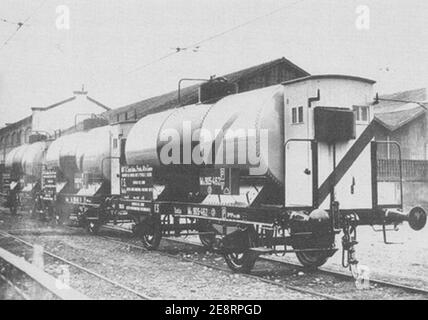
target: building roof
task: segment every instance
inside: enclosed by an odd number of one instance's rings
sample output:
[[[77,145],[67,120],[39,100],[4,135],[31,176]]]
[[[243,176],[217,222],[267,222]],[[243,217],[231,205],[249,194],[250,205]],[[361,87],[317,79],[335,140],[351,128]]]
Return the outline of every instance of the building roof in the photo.
[[[410,102],[384,101],[380,100],[378,104],[374,106],[375,119],[383,126],[390,131],[394,131],[411,122],[417,119],[424,114],[426,110],[418,104]],[[426,88],[418,88],[420,89],[409,90],[380,96],[380,98],[407,101],[423,102],[427,100],[427,92]]]
[[[31,110],[39,110],[44,111],[52,109],[70,102],[75,100],[77,95],[85,95],[87,100],[95,104],[106,111],[110,111],[111,109],[97,100],[87,95],[87,91],[84,91],[84,88],[82,88],[82,91],[74,91],[73,96],[45,107],[32,107]],[[24,118],[16,122],[12,123],[0,128],[0,135],[4,134],[7,132],[12,131],[24,124],[31,124],[32,115]]]
[[[72,101],[76,99],[76,95],[75,95],[71,97],[53,104],[46,107],[33,107],[30,109],[34,110],[37,110],[46,111],[54,108]],[[111,109],[95,99],[90,97],[86,95],[86,99],[99,106],[104,109],[108,111],[111,110]],[[79,93],[75,91],[74,93],[76,94]]]
[[[16,122],[9,124],[6,126],[0,128],[0,135],[2,135],[10,131],[12,131],[24,124],[30,124],[31,122],[32,116],[28,116]]]
[[[390,131],[394,131],[411,122],[416,119],[425,114],[425,110],[417,104],[412,104],[411,105],[414,107],[406,110],[397,111],[393,112],[386,112],[378,114],[375,114],[375,119],[383,126]]]
[[[407,101],[426,101],[427,97],[427,92],[426,88],[421,88],[417,89],[410,90],[389,94],[379,96],[380,98],[389,99],[393,99]],[[392,112],[406,104],[405,102],[398,102],[384,101],[380,100],[378,104],[375,105],[375,113]]]
[[[376,81],[366,78],[348,75],[338,74],[321,74],[319,75],[311,75],[283,82],[282,84],[290,84],[304,81],[308,80],[327,79],[340,79],[349,80],[360,81],[365,82],[370,84],[374,84],[377,82]]]
[[[109,117],[112,119],[119,114],[131,112],[131,116],[136,115],[137,119],[139,119],[147,114],[164,111],[178,106],[178,90],[175,90],[168,93],[157,96],[112,110],[104,113],[103,115]],[[265,63],[222,76],[232,83],[237,83],[242,79],[247,78],[263,71],[269,68],[282,64],[289,66],[292,69],[296,70],[300,77],[307,76],[310,74],[283,57],[278,59]],[[180,93],[182,105],[186,105],[196,103],[198,102],[198,89],[200,85],[198,84],[182,88]]]

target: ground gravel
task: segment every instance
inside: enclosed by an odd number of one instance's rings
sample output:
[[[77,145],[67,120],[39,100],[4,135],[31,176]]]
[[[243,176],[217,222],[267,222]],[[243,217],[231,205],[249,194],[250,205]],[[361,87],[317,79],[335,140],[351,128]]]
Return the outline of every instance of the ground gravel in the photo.
[[[240,275],[223,272],[171,257],[167,257],[156,252],[144,252],[87,235],[82,229],[67,229],[68,235],[64,235],[55,228],[39,222],[22,218],[12,220],[6,215],[2,215],[0,210],[0,228],[20,230],[31,242],[40,242],[49,250],[87,267],[119,282],[123,283],[156,299],[311,299],[315,297],[272,285]],[[389,240],[401,243],[393,245],[383,244],[382,234],[374,232],[370,227],[359,227],[358,234],[357,257],[361,263],[369,267],[373,277],[418,287],[428,289],[428,240],[428,228],[418,232],[413,231],[405,223],[400,231],[388,234]],[[72,276],[74,284],[83,292],[96,299],[113,299],[120,298],[133,299],[137,297],[119,291],[115,294],[111,294],[112,289],[102,289],[107,286],[100,283],[93,284],[94,280],[76,272]],[[347,271],[341,267],[341,252],[339,251],[326,263],[325,267],[332,270]],[[294,255],[289,254],[279,259],[296,262]],[[38,230],[43,236],[32,233],[25,235],[25,230]],[[315,280],[307,283],[308,287],[320,285]],[[198,241],[196,237],[189,237],[190,241]],[[337,237],[337,244],[340,245],[340,237]],[[217,264],[224,264],[223,259]]]
[[[318,297],[271,284],[241,275],[219,270],[212,269],[176,258],[163,255],[158,252],[144,252],[97,237],[86,235],[83,229],[70,230],[68,234],[62,235],[55,227],[51,227],[33,220],[29,220],[24,216],[13,218],[0,212],[0,229],[19,232],[19,236],[30,242],[43,245],[46,250],[101,274],[106,277],[147,295],[154,299],[240,299],[244,300],[261,299],[320,299]],[[70,285],[93,299],[138,299],[139,297],[120,289],[115,288],[101,280],[70,267]],[[45,271],[56,276],[61,275],[65,264],[61,262],[55,262],[50,258],[46,258]]]

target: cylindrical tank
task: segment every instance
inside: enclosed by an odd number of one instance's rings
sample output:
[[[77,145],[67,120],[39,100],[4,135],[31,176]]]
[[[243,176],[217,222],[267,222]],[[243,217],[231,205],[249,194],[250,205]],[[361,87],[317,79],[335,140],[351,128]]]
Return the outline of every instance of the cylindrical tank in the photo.
[[[193,137],[201,140],[200,147],[204,163],[220,167],[229,166],[248,169],[250,175],[266,175],[272,177],[276,182],[283,183],[283,113],[284,107],[283,88],[280,84],[265,88],[228,96],[211,105],[203,104],[192,105],[155,114],[142,118],[131,130],[128,136],[125,150],[128,164],[146,164],[155,167],[165,163],[161,157],[163,147],[167,144],[170,151],[178,143],[182,146],[183,137],[187,136],[183,134],[184,122],[188,120],[187,127],[190,125]],[[167,129],[176,129],[176,144],[165,139],[170,133]],[[180,148],[180,156],[183,160],[184,149]],[[193,135],[198,128],[199,135]],[[232,145],[235,150],[230,151]]]
[[[45,161],[45,165],[50,168],[59,168],[60,164],[59,159],[60,150],[62,145],[62,141],[61,140],[65,137],[60,137],[52,142],[48,148],[46,154]]]
[[[51,143],[46,153],[45,164],[50,168],[57,168],[67,177],[72,180],[74,178],[74,174],[78,171],[77,160],[77,149],[79,145],[85,141],[85,132],[80,132],[72,134],[63,136],[57,139]]]
[[[29,145],[28,144],[24,144],[11,150],[6,156],[5,163],[5,167],[8,169],[13,171],[14,173],[21,174],[23,173],[23,169],[22,162],[24,155]]]
[[[204,155],[217,167],[228,167],[249,168],[249,175],[265,175],[271,177],[275,182],[283,183],[283,145],[284,141],[283,132],[283,115],[284,105],[282,84],[268,87],[225,97],[212,106],[205,118],[201,130],[207,135],[201,145]]]
[[[78,150],[81,144],[85,142],[87,134],[86,132],[79,132],[66,136],[64,138],[61,142],[61,147],[59,151],[59,157],[60,167],[63,172],[68,172],[66,171],[74,172],[79,171]]]
[[[13,164],[13,159],[15,155],[17,150],[19,147],[18,148],[14,148],[6,154],[5,162],[5,166],[7,169],[11,169]]]
[[[32,176],[38,178],[40,178],[45,155],[47,146],[47,142],[41,141],[28,145],[22,158],[22,163],[23,171],[25,175]]]
[[[192,136],[196,130],[201,128],[204,117],[207,113],[211,105],[192,105],[184,107],[170,110],[146,116],[136,123],[128,135],[125,148],[127,164],[139,164],[143,163],[154,167],[163,164],[191,164],[191,150],[186,149],[191,143]],[[168,150],[174,149],[180,151],[177,157],[168,154],[161,151],[168,143]],[[185,147],[183,148],[183,141]]]
[[[85,133],[85,136],[80,138],[76,151],[76,160],[79,171],[99,175],[103,175],[104,179],[110,180],[110,148],[112,135],[110,125],[93,129]]]

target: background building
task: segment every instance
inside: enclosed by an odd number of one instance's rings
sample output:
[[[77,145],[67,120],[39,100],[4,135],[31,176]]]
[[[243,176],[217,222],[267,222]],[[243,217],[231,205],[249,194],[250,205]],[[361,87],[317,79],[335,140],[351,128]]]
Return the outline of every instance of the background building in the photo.
[[[421,205],[428,206],[428,113],[424,107],[417,103],[412,103],[388,101],[381,101],[374,107],[375,119],[380,125],[377,129],[375,137],[377,141],[395,141],[399,143],[401,149],[404,198],[409,203],[420,203]],[[399,177],[397,147],[393,145],[380,145],[378,149],[379,166],[379,179],[384,180],[393,180],[398,181]],[[427,88],[421,88],[382,96],[381,98],[406,101],[423,102],[427,101]]]
[[[8,124],[4,127],[0,129],[0,164],[4,163],[6,155],[10,150],[22,144],[29,142],[31,134],[39,133],[53,138],[61,134],[66,129],[75,125],[75,121],[79,122],[87,118],[91,118],[98,114],[111,109],[89,96],[87,91],[85,91],[83,87],[81,91],[75,91],[71,97],[46,107],[31,108],[32,115],[12,124]]]
[[[0,129],[0,164],[4,163],[5,156],[11,149],[24,143],[28,143],[32,128],[32,117],[30,116],[11,124],[7,124],[7,126]]]
[[[310,74],[283,57],[278,59],[222,76],[230,82],[236,84],[238,92],[243,92],[255,89],[269,86],[309,75]],[[177,107],[178,103],[178,91],[176,90],[165,94],[140,101],[129,105],[105,112],[104,116],[108,117],[110,122],[114,122],[123,121],[129,119],[139,119],[144,116],[151,113],[158,112]],[[199,83],[188,87],[183,87],[181,91],[181,101],[182,105],[192,104],[198,102],[198,97]],[[189,85],[189,82],[184,82],[183,86]],[[190,75],[183,75],[184,78]]]

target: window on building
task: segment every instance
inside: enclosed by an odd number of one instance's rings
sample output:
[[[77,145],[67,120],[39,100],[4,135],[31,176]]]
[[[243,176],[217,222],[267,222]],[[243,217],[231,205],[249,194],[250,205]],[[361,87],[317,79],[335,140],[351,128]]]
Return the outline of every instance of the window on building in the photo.
[[[31,128],[27,128],[25,131],[25,137],[24,141],[25,143],[29,143],[29,137],[31,133]]]
[[[17,134],[16,138],[16,142],[19,146],[21,143],[21,133],[23,132],[19,131]]]
[[[353,109],[355,114],[355,118],[357,122],[361,122],[365,123],[369,121],[370,116],[369,115],[369,107],[367,106],[353,106]]]
[[[301,105],[298,109],[298,121],[299,123],[303,123],[303,108]]]
[[[299,107],[293,107],[292,110],[292,124],[304,123],[303,122],[303,107],[301,106]]]

